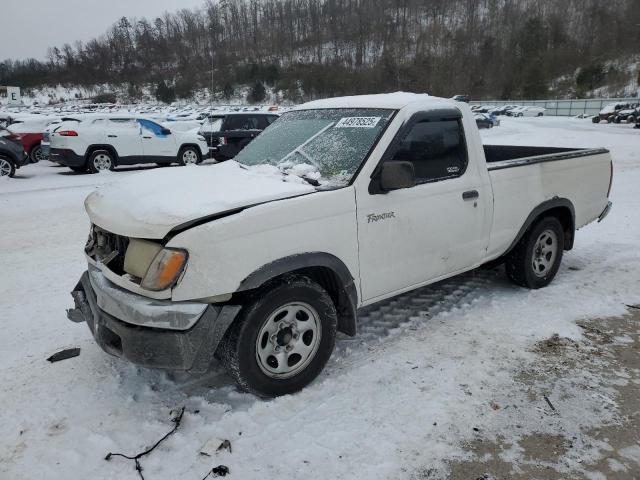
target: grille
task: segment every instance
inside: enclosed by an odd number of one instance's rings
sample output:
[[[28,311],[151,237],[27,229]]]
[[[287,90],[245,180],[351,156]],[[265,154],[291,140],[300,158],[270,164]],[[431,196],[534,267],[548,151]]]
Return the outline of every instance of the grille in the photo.
[[[120,275],[124,275],[124,258],[129,242],[129,238],[112,233],[93,225],[92,225],[87,243],[85,247],[85,252],[94,260],[105,265],[116,274]]]

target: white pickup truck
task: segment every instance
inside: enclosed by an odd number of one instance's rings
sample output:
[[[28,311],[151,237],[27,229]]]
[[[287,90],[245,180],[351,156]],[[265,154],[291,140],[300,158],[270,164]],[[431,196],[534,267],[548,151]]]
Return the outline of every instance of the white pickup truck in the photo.
[[[98,344],[107,352],[143,366],[203,372],[218,358],[243,388],[265,397],[295,392],[309,383],[321,372],[333,350],[336,332],[356,335],[358,308],[487,264],[505,262],[507,275],[522,287],[539,288],[548,285],[556,275],[564,252],[573,248],[576,230],[608,213],[613,164],[608,150],[506,146],[483,146],[471,111],[466,104],[422,95],[399,93],[328,99],[304,104],[285,114],[229,163],[191,169],[147,172],[100,189],[87,198],[86,206],[92,225],[85,251],[89,267],[72,293],[76,306],[67,313],[70,320],[87,322]]]

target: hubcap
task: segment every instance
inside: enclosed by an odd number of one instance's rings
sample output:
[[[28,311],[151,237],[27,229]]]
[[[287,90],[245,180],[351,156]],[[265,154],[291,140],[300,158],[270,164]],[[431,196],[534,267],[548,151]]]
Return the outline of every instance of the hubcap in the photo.
[[[533,270],[537,277],[544,277],[548,275],[554,264],[557,256],[559,246],[557,236],[555,232],[551,230],[546,230],[540,234],[534,246],[532,262]]]
[[[94,161],[94,165],[96,169],[96,170],[101,171],[108,170],[110,169],[112,164],[111,159],[108,155],[104,154],[100,154],[95,157]]]
[[[196,153],[192,150],[186,150],[183,154],[183,163],[186,164],[193,164],[197,163],[198,158]]]
[[[11,172],[11,166],[9,162],[5,159],[4,158],[0,158],[0,176],[9,176]]]
[[[305,369],[315,356],[320,343],[321,331],[319,315],[314,308],[307,304],[299,302],[285,304],[275,310],[263,325],[256,340],[256,359],[263,373],[272,378],[282,379],[291,377]]]

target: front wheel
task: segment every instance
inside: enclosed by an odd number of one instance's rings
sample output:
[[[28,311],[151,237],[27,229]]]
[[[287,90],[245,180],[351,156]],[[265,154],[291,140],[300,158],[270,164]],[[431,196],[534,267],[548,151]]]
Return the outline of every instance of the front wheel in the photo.
[[[15,166],[12,162],[7,159],[3,157],[0,157],[0,177],[8,177],[10,178],[14,176],[15,172]]]
[[[518,285],[532,289],[537,289],[547,286],[554,278],[560,266],[564,248],[564,232],[561,222],[555,217],[544,217],[531,227],[506,258],[506,272],[511,281]]]
[[[296,392],[312,382],[322,371],[334,348],[337,325],[337,313],[331,298],[321,286],[306,277],[295,275],[275,282],[260,291],[245,304],[239,317],[233,324],[220,345],[218,353],[228,371],[243,389],[262,397],[273,397]]]
[[[184,147],[180,152],[178,156],[178,161],[180,165],[184,166],[189,165],[193,165],[197,164],[201,162],[201,156],[199,151],[194,147]]]

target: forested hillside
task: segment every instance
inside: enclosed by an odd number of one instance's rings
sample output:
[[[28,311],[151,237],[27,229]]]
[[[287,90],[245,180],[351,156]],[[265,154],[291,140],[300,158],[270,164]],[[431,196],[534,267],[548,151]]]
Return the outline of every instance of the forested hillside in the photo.
[[[550,95],[549,87],[562,88],[562,94],[580,96],[628,73],[606,61],[640,53],[640,0],[212,0],[196,11],[184,10],[155,19],[122,19],[103,35],[88,42],[49,48],[47,61],[9,60],[0,63],[0,83],[19,86],[125,84],[130,97],[136,99],[144,85],[153,85],[159,99],[188,98],[196,89],[211,88],[230,97],[240,85],[252,85],[251,100],[259,101],[265,86],[282,91],[284,98],[294,101],[329,95],[405,90],[444,95],[467,93],[476,98],[538,98]],[[570,82],[560,85],[554,80],[570,74]]]

